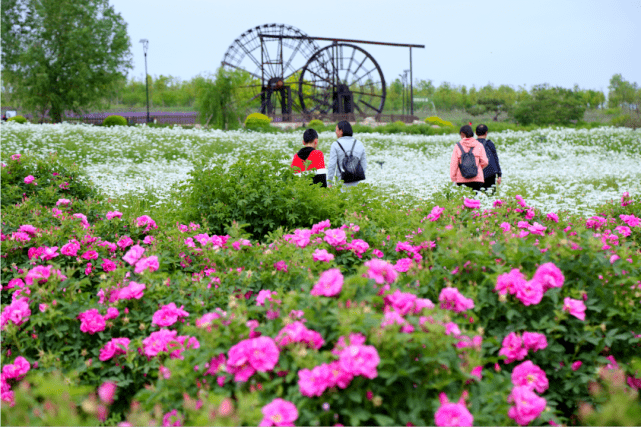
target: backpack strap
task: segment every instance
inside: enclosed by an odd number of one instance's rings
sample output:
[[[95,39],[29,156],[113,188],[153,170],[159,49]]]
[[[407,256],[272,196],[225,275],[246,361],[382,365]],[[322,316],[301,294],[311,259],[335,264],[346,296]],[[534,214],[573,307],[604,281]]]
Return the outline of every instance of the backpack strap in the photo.
[[[336,141],[343,152],[344,152],[345,156],[347,156],[347,155],[344,149],[338,140]],[[353,151],[353,148],[352,149]]]
[[[473,150],[473,147],[471,147],[470,151],[469,151],[466,153],[461,144],[459,143],[461,142],[457,142],[457,145],[461,151],[462,154],[466,154]]]
[[[354,137],[354,142],[352,147],[351,149],[350,156],[354,155],[353,154],[353,151],[355,147],[355,145],[357,141]]]
[[[338,172],[339,171],[342,175],[343,171],[341,169],[340,164],[338,160],[338,155],[336,159],[337,165]],[[344,149],[338,140],[336,141],[339,146],[344,153],[346,157],[347,155]]]

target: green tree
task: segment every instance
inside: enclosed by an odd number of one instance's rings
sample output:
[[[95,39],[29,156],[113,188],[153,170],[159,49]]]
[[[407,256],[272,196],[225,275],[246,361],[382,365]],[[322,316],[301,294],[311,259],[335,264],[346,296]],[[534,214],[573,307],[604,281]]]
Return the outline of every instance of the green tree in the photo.
[[[614,108],[626,106],[627,107],[632,107],[632,105],[638,106],[635,102],[636,95],[639,88],[636,82],[634,83],[629,82],[624,79],[621,74],[614,74],[610,81],[608,97],[608,104],[610,108]]]
[[[248,106],[253,99],[251,88],[256,83],[249,73],[241,71],[228,71],[219,66],[214,79],[202,77],[193,80],[196,86],[196,107],[200,114],[201,122],[207,125],[211,123],[215,128],[224,129],[235,129],[240,127],[242,117],[246,115]]]
[[[535,124],[542,125],[551,125],[555,124],[566,125],[573,121],[577,121],[582,120],[586,107],[579,92],[559,87],[551,87],[546,84],[534,86],[531,91],[531,98],[520,101],[511,113],[512,117],[523,125]]]
[[[53,122],[60,122],[68,109],[79,113],[85,108],[101,105],[116,89],[123,76],[131,66],[130,40],[127,31],[127,26],[120,14],[116,13],[107,0],[2,0],[2,59],[3,77],[11,81],[24,108],[43,114],[48,110]]]

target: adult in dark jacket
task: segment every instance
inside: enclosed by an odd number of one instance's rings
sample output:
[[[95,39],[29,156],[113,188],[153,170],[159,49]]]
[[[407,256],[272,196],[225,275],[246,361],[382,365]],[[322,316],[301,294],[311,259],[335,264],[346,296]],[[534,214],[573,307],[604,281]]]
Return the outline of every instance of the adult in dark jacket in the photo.
[[[502,173],[495,145],[491,140],[487,139],[488,127],[484,124],[479,124],[476,129],[477,140],[485,147],[488,160],[488,166],[483,169],[485,181],[481,187],[487,189],[495,185],[501,185]]]

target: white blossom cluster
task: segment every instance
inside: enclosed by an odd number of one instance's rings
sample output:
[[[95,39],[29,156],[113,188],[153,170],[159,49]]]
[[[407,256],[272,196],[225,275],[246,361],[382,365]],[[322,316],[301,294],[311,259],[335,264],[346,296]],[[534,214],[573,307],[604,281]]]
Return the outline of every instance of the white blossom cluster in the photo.
[[[262,153],[274,153],[282,158],[282,163],[288,166],[294,153],[301,147],[302,133],[265,133],[175,128],[119,127],[107,128],[76,124],[38,125],[8,123],[1,126],[2,150],[4,155],[28,153],[43,157],[52,152],[78,163],[97,186],[110,197],[152,194],[159,200],[164,200],[174,184],[187,178],[195,163],[230,165],[237,161],[259,162]],[[592,214],[595,206],[619,197],[625,190],[634,195],[641,193],[641,131],[622,128],[604,127],[590,130],[577,130],[565,128],[520,132],[490,133],[489,137],[496,145],[503,174],[503,181],[497,194],[519,192],[535,207],[549,211],[566,210],[573,213]],[[414,135],[388,135],[373,133],[354,136],[366,145],[368,163],[367,182],[380,188],[389,195],[404,193],[427,199],[436,192],[453,186],[449,176],[450,159],[459,135],[428,136]],[[320,147],[328,162],[330,145],[336,139],[333,132],[324,132],[319,135]],[[489,207],[494,199],[481,196],[484,205]]]

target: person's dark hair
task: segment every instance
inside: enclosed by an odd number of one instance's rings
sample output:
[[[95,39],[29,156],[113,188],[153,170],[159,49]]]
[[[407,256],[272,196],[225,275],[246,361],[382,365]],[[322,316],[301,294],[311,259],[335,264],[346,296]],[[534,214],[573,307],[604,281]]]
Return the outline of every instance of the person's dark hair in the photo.
[[[316,130],[310,128],[305,131],[303,135],[303,141],[307,144],[312,142],[316,139],[318,138],[318,134]]]
[[[477,136],[482,135],[484,135],[488,133],[488,127],[484,124],[479,124],[476,128],[476,134]]]
[[[474,134],[471,126],[469,125],[465,125],[461,127],[459,133],[463,133],[467,138],[470,138],[474,136]]]
[[[343,136],[351,136],[353,135],[353,131],[351,125],[348,121],[339,121],[337,125],[338,129],[342,131],[343,132]]]

